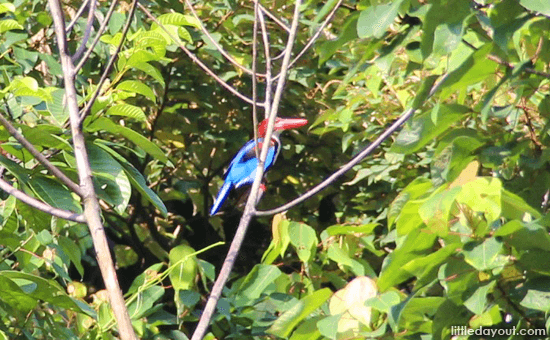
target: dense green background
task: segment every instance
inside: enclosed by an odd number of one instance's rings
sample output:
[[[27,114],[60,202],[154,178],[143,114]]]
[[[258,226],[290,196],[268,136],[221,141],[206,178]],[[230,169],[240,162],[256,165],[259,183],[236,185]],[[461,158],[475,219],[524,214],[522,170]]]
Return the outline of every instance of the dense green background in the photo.
[[[550,309],[549,163],[550,73],[550,2],[531,0],[408,0],[386,1],[345,1],[319,40],[291,70],[279,115],[308,117],[310,126],[284,134],[282,155],[267,176],[268,188],[259,209],[272,208],[290,200],[330,175],[366,146],[412,105],[421,107],[412,120],[344,178],[310,200],[277,217],[255,220],[211,328],[210,338],[233,339],[449,339],[452,326],[491,327],[498,329],[550,329],[547,313]],[[240,217],[238,197],[232,197],[223,214],[210,218],[206,216],[230,158],[252,136],[251,107],[226,91],[188,59],[166,33],[138,10],[115,67],[84,125],[97,191],[103,203],[103,216],[134,325],[141,339],[183,339],[192,332],[227,247],[220,245],[195,255],[206,246],[231,238]],[[0,339],[115,339],[116,332],[86,226],[47,216],[4,194],[1,206],[0,253]],[[45,1],[22,1],[0,3],[0,80],[4,114],[10,106],[12,123],[59,168],[76,180],[74,157],[63,101],[64,89],[51,18]],[[4,177],[21,189],[55,207],[81,212],[80,200],[44,170],[3,128],[0,132]],[[195,19],[176,1],[159,1],[146,4],[156,17],[215,72],[245,95],[251,96],[251,79],[226,61],[202,33]],[[198,0],[194,5],[209,31],[235,59],[250,69],[252,52],[253,3],[247,2]],[[130,3],[120,3],[97,47],[76,80],[82,106],[92,96],[104,66],[120,40]],[[336,1],[308,1],[303,5],[295,52],[307,42]],[[286,43],[286,32],[268,20],[272,57],[278,56]],[[279,0],[263,4],[289,23],[293,3]],[[70,50],[77,49],[87,19],[82,17],[70,34]],[[425,101],[429,88],[445,74],[450,74],[435,96]],[[74,13],[81,3],[65,2],[65,14]],[[99,3],[97,13],[101,19],[111,3]],[[259,48],[259,71],[264,71],[263,48]]]

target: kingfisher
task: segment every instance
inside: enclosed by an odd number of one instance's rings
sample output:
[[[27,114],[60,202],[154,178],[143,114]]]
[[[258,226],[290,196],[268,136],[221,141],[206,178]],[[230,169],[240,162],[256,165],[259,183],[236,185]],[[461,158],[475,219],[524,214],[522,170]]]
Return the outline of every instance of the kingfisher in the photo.
[[[251,185],[254,181],[259,160],[256,156],[256,147],[259,155],[261,151],[267,129],[268,121],[267,119],[260,123],[258,130],[258,142],[257,146],[254,139],[249,141],[240,149],[231,162],[224,176],[224,183],[220,189],[212,207],[210,211],[211,216],[217,213],[233,188],[239,188],[245,185]],[[281,143],[279,139],[280,133],[284,130],[296,128],[306,125],[308,121],[302,118],[281,118],[277,117],[275,122],[270,144],[264,165],[264,173],[268,171],[275,162],[280,152]],[[265,192],[265,187],[262,183],[261,190]]]

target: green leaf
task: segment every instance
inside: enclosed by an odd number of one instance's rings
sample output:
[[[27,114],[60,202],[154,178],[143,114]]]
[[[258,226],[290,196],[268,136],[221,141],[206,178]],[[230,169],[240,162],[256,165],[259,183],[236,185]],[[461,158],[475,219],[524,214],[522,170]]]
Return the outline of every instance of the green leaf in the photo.
[[[366,306],[369,306],[374,308],[385,313],[390,313],[392,307],[397,305],[402,301],[398,293],[394,291],[389,291],[369,299],[365,303]]]
[[[487,284],[480,287],[476,289],[476,290],[464,303],[465,306],[476,315],[479,315],[483,313],[488,303],[487,295],[491,292],[496,283],[495,279]]]
[[[165,87],[165,84],[164,79],[162,75],[159,70],[150,64],[146,62],[141,62],[143,63],[137,63],[130,66],[132,67],[142,71],[153,78],[154,79],[162,85],[162,87]]]
[[[539,12],[540,13],[547,16],[550,16],[550,2],[549,2],[545,0],[520,0],[520,4],[524,7],[531,11]]]
[[[338,38],[333,40],[324,42],[325,43],[320,44],[317,50],[319,54],[319,65],[323,64],[328,60],[341,48],[348,42],[352,40],[357,38],[357,32],[356,23],[359,16],[359,12],[355,12],[349,16],[341,28],[341,32]]]
[[[502,182],[496,178],[489,178],[479,177],[461,186],[461,190],[456,197],[457,203],[465,204],[475,211],[480,211],[484,213],[488,222],[492,222],[496,220],[500,217],[502,209],[501,203],[502,187]]]
[[[64,236],[58,236],[57,241],[62,250],[71,261],[82,278],[84,275],[84,269],[81,262],[81,250],[75,242],[69,238]]]
[[[299,258],[302,262],[307,263],[313,257],[316,245],[318,241],[315,231],[309,226],[305,224],[301,223],[291,222],[289,229],[290,242],[294,246]]]
[[[150,87],[139,81],[129,80],[124,81],[117,85],[116,90],[122,90],[130,92],[138,93],[144,96],[149,99],[153,102],[156,102],[156,95]]]
[[[470,322],[470,329],[477,329],[481,327],[481,326],[488,327],[499,324],[503,321],[500,310],[500,306],[497,304],[495,304],[485,312],[472,319]]]
[[[429,190],[433,188],[432,182],[428,179],[421,177],[414,180],[405,187],[397,196],[391,204],[389,208],[388,215],[388,226],[391,227],[400,215],[403,209],[409,201],[418,198],[423,195]],[[417,213],[415,215],[419,216]]]
[[[440,100],[446,100],[453,92],[460,90],[464,90],[469,86],[480,82],[493,75],[498,65],[497,63],[486,57],[493,49],[493,45],[488,43],[481,47],[468,58],[462,65],[449,74],[449,75],[442,87],[440,97],[439,95]]]
[[[6,278],[16,282],[20,289],[21,289],[29,296],[35,299],[39,299],[52,304],[58,307],[67,309],[81,313],[85,313],[91,316],[95,316],[95,312],[86,304],[70,297],[66,294],[64,289],[54,280],[48,280],[35,275],[16,271],[6,270],[8,271],[0,271],[0,278]]]
[[[161,15],[157,18],[160,23],[165,25],[186,26],[191,26],[200,29],[201,25],[199,21],[194,17],[190,15],[186,15],[179,13],[170,13]]]
[[[168,163],[169,161],[163,151],[155,144],[142,135],[131,129],[118,124],[105,117],[100,117],[87,126],[86,125],[86,130],[90,132],[103,131],[107,131],[116,135],[122,135],[156,159],[164,163]]]
[[[316,324],[319,322],[320,317],[313,317],[315,318],[308,319],[298,326],[296,330],[292,334],[289,340],[315,340],[321,338],[321,333]]]
[[[342,250],[338,244],[333,243],[329,245],[327,253],[328,258],[329,258],[339,264],[339,265],[351,267],[352,263],[352,259],[349,257],[347,253]]]
[[[463,251],[465,262],[469,264],[480,271],[490,270],[491,269],[504,266],[505,262],[498,260],[499,255],[503,248],[503,243],[498,241],[495,237],[491,237],[480,243],[471,242],[465,245]]]
[[[285,338],[289,336],[292,331],[299,323],[327,301],[332,294],[331,290],[327,288],[324,288],[316,291],[312,294],[303,298],[290,309],[283,313],[266,332],[270,334]]]
[[[395,20],[397,16],[399,8],[404,0],[398,0],[390,3],[372,6],[362,11],[357,22],[357,33],[360,38],[366,38],[370,37],[381,38],[389,27]]]
[[[405,270],[401,270],[403,266],[430,250],[436,239],[436,234],[425,233],[418,229],[415,229],[406,235],[403,241],[399,243],[398,248],[388,255],[384,260],[378,283],[379,290],[383,292],[396,285],[414,276],[414,274]]]
[[[13,161],[1,155],[0,156],[0,164],[2,164],[9,172],[13,174],[16,178],[22,185],[26,185],[27,184],[29,179],[28,172],[27,170],[23,168]]]
[[[4,13],[9,12],[15,13],[16,9],[16,7],[11,3],[6,3],[8,2],[0,4],[0,13]]]
[[[347,225],[337,225],[329,227],[325,230],[329,236],[342,235],[346,235],[367,234],[371,234],[375,228],[380,224],[377,223],[371,223],[367,224],[358,226],[354,225],[349,226]]]
[[[418,210],[418,214],[422,220],[430,230],[438,235],[443,237],[447,235],[449,220],[451,217],[451,210],[455,205],[455,199],[462,189],[459,187],[455,187],[448,189],[444,187],[441,187],[433,193],[427,200],[423,201]],[[397,229],[401,234],[405,234],[407,232],[405,231]]]
[[[284,257],[284,255],[290,242],[290,238],[288,232],[288,228],[290,224],[288,220],[282,219],[281,215],[276,215],[272,221],[272,240],[268,248],[264,253],[262,257],[262,264],[270,264],[279,256]]]
[[[163,216],[167,216],[168,212],[164,204],[157,194],[148,187],[145,180],[140,172],[130,163],[116,152],[104,144],[98,143],[97,145],[111,154],[120,164],[123,168],[133,186],[142,194],[144,198],[148,200],[151,203],[160,211]]]
[[[436,29],[442,25],[446,26],[462,22],[470,13],[470,6],[468,3],[461,0],[447,0],[449,1],[444,1],[432,3],[423,21],[423,30],[421,46],[422,54],[423,58],[425,59],[432,53]]]
[[[522,224],[520,221],[511,221],[500,228],[495,235],[501,235],[505,237],[506,244],[510,244],[518,250],[539,250],[550,251],[550,236],[544,227],[535,223]]]
[[[175,290],[186,290],[194,287],[198,269],[195,254],[194,256],[195,250],[189,246],[185,245],[179,245],[179,246],[172,248],[169,254],[170,266],[172,268],[169,274],[170,280]]]
[[[520,220],[524,218],[526,213],[531,214],[535,219],[541,218],[540,212],[535,209],[525,202],[525,200],[519,196],[507,190],[503,189],[501,197],[502,211],[502,215],[507,218],[512,219],[518,219]]]
[[[547,277],[544,278],[534,279],[528,281],[523,289],[526,293],[522,300],[521,299],[520,305],[528,309],[540,311],[544,313],[548,312],[550,309],[550,298],[549,281]]]
[[[277,267],[272,265],[258,264],[251,271],[240,285],[238,294],[235,302],[236,306],[246,306],[254,300],[260,297],[262,293],[264,293],[269,286],[273,285],[274,281],[282,275],[282,273]]]
[[[27,313],[33,309],[37,305],[38,301],[36,298],[30,296],[25,292],[14,282],[8,278],[0,275],[0,300],[1,300],[8,305],[13,308],[21,311]]]
[[[131,190],[130,181],[122,165],[110,154],[95,144],[87,144],[87,148],[89,156],[91,169],[94,175],[94,185],[97,195],[108,203],[114,206],[115,210],[121,213],[126,209],[131,195]]]
[[[430,112],[426,112],[414,118],[411,123],[406,125],[398,135],[389,152],[395,153],[410,154],[419,150],[449,128],[456,122],[462,118],[469,110],[467,107],[454,104],[448,105],[440,104],[439,116],[437,120],[437,124],[434,124]]]
[[[164,288],[156,285],[148,288],[144,291],[137,293],[137,297],[129,304],[128,308],[128,312],[130,316],[133,320],[137,320],[149,314],[155,303],[159,299],[163,296],[164,292]]]
[[[21,30],[25,28],[16,21],[12,19],[5,19],[0,21],[0,34],[10,30]]]
[[[435,82],[439,77],[438,75],[431,75],[424,79],[420,88],[415,96],[411,107],[417,109],[421,107],[424,103],[430,93],[433,86]],[[437,119],[433,123],[437,125]],[[434,113],[431,114],[433,120]],[[437,117],[438,115],[434,115]]]
[[[51,206],[60,209],[71,211],[77,213],[82,213],[82,209],[80,205],[73,196],[71,191],[63,186],[58,182],[50,178],[39,175],[37,176],[33,176],[28,183],[30,187],[38,197]]]
[[[117,104],[112,106],[107,110],[106,115],[111,115],[122,116],[135,119],[139,121],[145,122],[147,119],[145,114],[141,108],[128,104]]]

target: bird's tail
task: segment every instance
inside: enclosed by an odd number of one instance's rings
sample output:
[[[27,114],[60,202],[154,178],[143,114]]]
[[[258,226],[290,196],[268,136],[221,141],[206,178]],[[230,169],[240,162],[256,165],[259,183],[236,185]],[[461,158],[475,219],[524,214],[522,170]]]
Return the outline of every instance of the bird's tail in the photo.
[[[214,203],[211,208],[210,213],[211,216],[217,213],[227,198],[231,189],[232,189],[232,184],[227,181],[226,181],[220,189]]]

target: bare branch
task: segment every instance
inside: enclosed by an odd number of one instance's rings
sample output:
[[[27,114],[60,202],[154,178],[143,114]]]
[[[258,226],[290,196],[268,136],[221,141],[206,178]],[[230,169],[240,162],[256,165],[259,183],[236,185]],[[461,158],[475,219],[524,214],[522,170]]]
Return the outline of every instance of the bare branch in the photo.
[[[187,54],[189,58],[199,66],[205,72],[217,81],[221,85],[235,95],[247,103],[253,105],[253,101],[239,92],[220,78],[211,70],[197,57],[188,49],[184,45],[179,43],[179,40],[174,37],[144,6],[139,3],[137,4],[143,12],[152,20],[163,29],[170,38]],[[256,104],[259,106],[263,106],[263,104]]]
[[[413,116],[418,107],[413,107],[409,109],[373,142],[346,164],[322,182],[304,194],[282,206],[277,208],[265,211],[256,211],[255,216],[267,216],[279,213],[287,210],[295,206],[313,196],[326,188],[342,175],[351,169],[365,158],[379,146],[404,123]],[[424,101],[430,98],[441,86],[446,80],[449,74],[445,74],[437,84],[433,86],[430,92]],[[419,107],[424,103],[418,103]]]
[[[108,294],[114,316],[118,324],[120,338],[124,340],[137,340],[118,282],[114,266],[101,218],[99,203],[95,193],[92,178],[92,174],[85,143],[85,138],[80,128],[80,120],[75,82],[74,65],[68,53],[63,14],[59,0],[48,0],[54,24],[63,72],[67,104],[74,147],[74,151],[80,183],[83,193],[84,216],[88,225],[96,253],[97,259]],[[135,8],[136,0],[134,0],[132,8]],[[134,12],[130,12],[131,17]]]
[[[89,4],[90,1],[93,1],[91,0],[88,0],[84,1],[78,10],[74,17],[71,21],[66,27],[65,30],[67,34],[69,33],[76,22],[81,16],[84,11]]]
[[[60,180],[71,190],[76,193],[81,197],[84,195],[80,187],[75,183],[60,170],[55,166],[26,139],[0,112],[0,122],[13,137],[24,147],[52,174]],[[5,102],[6,107],[9,113],[10,111],[7,101]]]
[[[210,41],[223,56],[231,63],[246,73],[250,75],[254,74],[254,72],[239,63],[230,55],[225,50],[211,35],[204,25],[203,25],[202,21],[199,17],[190,1],[191,0],[185,0],[186,5],[190,10],[192,14],[197,20],[199,22],[201,31],[203,32]]]
[[[74,62],[79,59],[83,52],[89,39],[93,26],[95,15],[96,4],[96,0],[87,0],[90,4],[89,9],[88,18],[84,33],[84,36],[81,43],[79,47],[75,53],[72,58],[73,62]]]
[[[492,54],[487,54],[487,59],[491,60],[501,65],[502,65],[511,70],[515,68],[513,64],[508,62],[497,56]],[[550,78],[550,73],[548,73],[531,68],[527,67],[524,67],[524,71],[530,74],[533,74],[547,78]],[[462,42],[467,46],[477,52],[478,48],[464,39],[462,39]]]
[[[253,105],[252,109],[253,123],[253,128],[254,140],[257,146],[258,144],[258,128],[257,105],[257,77],[256,73],[257,67],[257,47],[258,25],[258,18],[259,10],[258,3],[256,0],[254,8],[254,14],[253,37],[253,41],[252,45],[253,49],[252,72],[252,88],[253,96],[252,94]],[[258,148],[254,147],[256,159],[260,157]]]
[[[289,32],[290,32],[290,28],[281,20],[272,13],[260,3],[258,3],[262,12],[266,14],[269,17],[282,28],[286,31]],[[259,1],[254,1],[257,2]]]
[[[36,199],[17,189],[12,186],[7,182],[4,179],[0,178],[0,189],[4,191],[30,206],[34,208],[54,216],[68,220],[80,223],[87,223],[83,215],[69,211],[56,208]]]
[[[314,35],[313,35],[302,49],[290,63],[291,68],[305,53],[315,42],[328,24],[333,18],[336,12],[339,8],[343,1],[344,0],[339,0],[338,2],[327,16],[321,25],[317,30]],[[275,75],[274,80],[279,78],[280,74],[276,76]]]
[[[99,29],[91,45],[86,52],[75,68],[75,73],[78,73],[90,56],[105,30],[108,23],[118,3],[118,0],[113,0],[111,5],[102,23],[101,24]],[[77,61],[74,59],[73,57],[73,61]]]
[[[92,106],[101,92],[103,85],[107,78],[111,70],[113,65],[116,60],[124,42],[126,37],[135,12],[137,0],[134,0],[132,3],[131,8],[128,14],[128,18],[123,29],[122,36],[120,42],[117,47],[114,53],[111,57],[105,68],[95,91],[91,98],[86,105],[81,111],[80,116],[80,124],[81,124],[91,109]]]
[[[256,172],[256,176],[241,219],[226,258],[214,285],[211,293],[191,340],[199,340],[203,338],[211,319],[222,292],[224,286],[228,279],[240,248],[245,237],[247,228],[254,213],[261,182],[264,171],[264,163],[271,143],[264,143],[262,147],[259,163]],[[297,0],[294,5],[295,7],[291,29],[285,50],[285,56],[282,63],[281,70],[282,75],[279,80],[272,104],[265,140],[269,141],[271,138],[278,109],[278,105],[282,95],[285,80],[298,27],[299,18],[300,14],[301,0]]]
[[[271,75],[271,61],[270,48],[264,16],[262,11],[258,11],[258,16],[260,23],[264,48],[265,61],[266,69],[266,79],[265,100],[264,105],[265,115],[267,119],[271,108],[271,97],[273,82]]]

